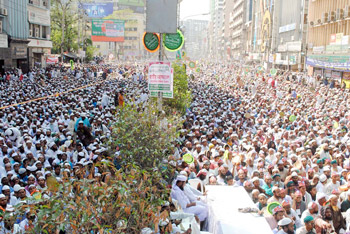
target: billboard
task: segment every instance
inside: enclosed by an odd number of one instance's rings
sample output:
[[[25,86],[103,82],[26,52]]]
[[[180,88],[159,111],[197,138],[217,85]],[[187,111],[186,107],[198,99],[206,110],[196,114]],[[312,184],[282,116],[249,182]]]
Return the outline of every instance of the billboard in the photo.
[[[110,15],[113,14],[113,3],[111,2],[107,3],[82,3],[80,6],[80,8],[84,9],[89,18],[102,18]]]
[[[138,7],[144,7],[145,5],[145,0],[118,0],[118,6],[121,5],[133,6]]]
[[[130,9],[133,10],[134,13],[138,13],[143,14],[145,11],[145,0],[118,0],[118,10]]]
[[[125,21],[124,20],[106,19],[93,19],[92,22],[92,35],[91,37],[92,41],[113,42],[123,42],[124,40]]]
[[[146,5],[146,31],[152,33],[177,33],[177,12],[178,0],[166,0],[168,1],[160,0],[147,0]]]

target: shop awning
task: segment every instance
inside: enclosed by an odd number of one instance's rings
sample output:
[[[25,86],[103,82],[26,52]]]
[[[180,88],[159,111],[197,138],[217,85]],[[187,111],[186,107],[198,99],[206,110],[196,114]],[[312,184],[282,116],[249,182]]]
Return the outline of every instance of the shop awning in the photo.
[[[68,53],[64,53],[64,56],[75,59],[79,58],[78,57],[75,53],[69,52]]]

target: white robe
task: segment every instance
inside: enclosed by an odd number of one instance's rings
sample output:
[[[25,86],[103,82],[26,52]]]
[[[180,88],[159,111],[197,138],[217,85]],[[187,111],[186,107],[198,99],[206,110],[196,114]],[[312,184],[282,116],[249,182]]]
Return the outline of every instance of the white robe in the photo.
[[[198,217],[200,221],[204,221],[207,217],[208,216],[208,212],[207,208],[198,204],[195,205],[187,208],[187,205],[191,203],[190,201],[184,192],[176,185],[175,185],[172,190],[171,193],[171,197],[176,200],[177,200],[181,207],[184,211],[186,213],[190,213],[195,215],[198,216]]]

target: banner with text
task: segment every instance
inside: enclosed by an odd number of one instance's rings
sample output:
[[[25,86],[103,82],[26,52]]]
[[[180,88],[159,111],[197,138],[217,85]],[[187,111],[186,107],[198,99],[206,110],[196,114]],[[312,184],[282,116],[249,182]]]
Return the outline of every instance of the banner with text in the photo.
[[[80,8],[84,9],[85,12],[89,18],[102,18],[110,15],[113,14],[113,2],[109,2],[107,3],[82,3],[80,6]]]
[[[92,22],[92,35],[91,37],[92,41],[116,42],[123,42],[124,40],[125,25],[125,21],[123,20],[117,20],[113,19],[109,20],[101,19],[93,19]]]
[[[150,93],[151,97],[158,97],[158,92],[161,92],[163,97],[166,98],[173,98],[173,70],[171,67],[171,63],[169,62],[151,62],[149,65],[148,82],[148,86]]]

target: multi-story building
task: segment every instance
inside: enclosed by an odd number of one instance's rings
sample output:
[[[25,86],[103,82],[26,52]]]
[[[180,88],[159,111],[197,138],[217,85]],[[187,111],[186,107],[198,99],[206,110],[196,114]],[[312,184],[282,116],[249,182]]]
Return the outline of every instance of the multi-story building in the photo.
[[[221,46],[219,49],[223,59],[231,60],[231,44],[232,38],[230,24],[230,17],[233,9],[234,3],[234,1],[228,0],[224,0],[223,7],[223,16],[224,18],[221,32],[221,36],[220,43],[221,41]]]
[[[27,8],[28,14],[29,30],[28,37],[29,41],[28,48],[28,57],[29,67],[33,67],[35,66],[39,67],[46,66],[46,57],[50,52],[52,47],[52,43],[50,40],[51,29],[50,12],[50,0],[29,0]]]
[[[304,69],[304,60],[306,40],[307,26],[308,0],[286,0],[284,1],[275,1],[273,17],[273,28],[271,44],[271,49],[269,57],[269,62],[273,62],[276,67],[286,70],[301,71]]]
[[[189,20],[185,20],[182,24],[184,27],[185,45],[187,56],[188,56],[192,59],[198,59],[202,57],[206,57],[207,55],[207,37],[208,25],[208,21],[204,20],[188,19]]]
[[[245,54],[244,48],[245,32],[245,9],[246,5],[244,0],[234,0],[233,11],[231,12],[230,19],[230,26],[232,34],[231,33],[232,43],[231,50],[232,56],[234,60],[241,60],[244,58]]]
[[[210,40],[211,42],[210,55],[213,59],[217,59],[222,57],[222,56],[219,51],[221,44],[220,40],[222,33],[222,26],[224,21],[223,8],[224,4],[224,0],[211,0],[210,3],[210,8],[212,27],[212,32]]]
[[[309,8],[308,23],[309,27],[308,31],[307,42],[308,47],[307,56],[308,73],[337,80],[339,82],[343,79],[348,83],[350,79],[350,53],[349,49],[350,21],[350,0],[320,0],[318,1],[310,1]]]
[[[244,22],[245,22],[244,26],[245,30],[245,35],[242,37],[246,39],[243,42],[243,49],[245,56],[245,60],[248,61],[253,59],[250,59],[250,55],[252,51],[253,47],[253,33],[254,25],[253,16],[254,12],[253,11],[254,1],[252,0],[246,0],[245,3],[246,4],[245,9],[246,10]]]
[[[143,34],[145,31],[145,14],[140,14],[134,13],[131,11],[127,11],[119,16],[118,14],[118,19],[125,20],[125,33],[123,42],[93,42],[93,44],[97,49],[96,54],[103,56],[108,56],[112,54],[115,58],[120,59],[133,59],[143,57],[147,52],[143,49],[142,40]]]
[[[14,68],[20,68],[23,72],[27,72],[28,68],[27,52],[28,44],[28,19],[27,6],[28,0],[4,0],[0,2],[0,71],[1,75],[4,71]]]

